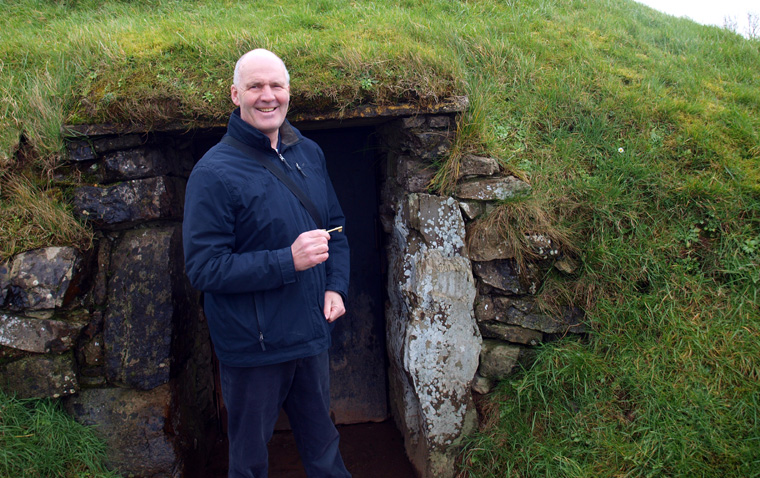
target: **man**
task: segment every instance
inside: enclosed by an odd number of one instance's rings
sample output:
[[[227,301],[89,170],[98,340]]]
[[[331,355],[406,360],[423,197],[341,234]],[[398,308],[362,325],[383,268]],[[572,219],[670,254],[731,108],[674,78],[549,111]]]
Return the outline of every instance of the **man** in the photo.
[[[281,407],[287,413],[304,466],[309,477],[349,477],[338,449],[339,435],[329,416],[329,368],[328,351],[332,323],[345,313],[344,303],[349,283],[349,248],[344,234],[325,231],[344,224],[344,217],[327,174],[324,155],[316,143],[303,137],[285,118],[289,104],[289,76],[283,61],[270,51],[259,49],[244,54],[236,64],[231,92],[232,102],[239,107],[231,114],[226,135],[246,145],[241,148],[223,141],[211,148],[195,166],[189,178],[186,193],[183,239],[187,274],[194,287],[204,292],[205,310],[215,350],[220,361],[222,392],[228,415],[229,477],[267,477],[268,468],[267,446]],[[294,193],[256,158],[243,151],[248,147],[275,164],[311,199],[326,230],[320,227]]]

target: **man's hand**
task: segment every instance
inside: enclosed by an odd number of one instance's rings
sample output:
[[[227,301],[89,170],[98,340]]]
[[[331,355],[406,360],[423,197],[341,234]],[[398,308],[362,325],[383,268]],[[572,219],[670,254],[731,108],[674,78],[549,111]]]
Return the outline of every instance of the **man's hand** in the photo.
[[[291,251],[296,271],[302,271],[313,267],[327,260],[329,256],[329,250],[328,243],[330,236],[326,231],[317,229],[305,232],[299,235],[295,241],[291,246]]]
[[[325,291],[324,314],[328,322],[331,323],[346,313],[346,311],[342,297],[339,293],[332,291]]]

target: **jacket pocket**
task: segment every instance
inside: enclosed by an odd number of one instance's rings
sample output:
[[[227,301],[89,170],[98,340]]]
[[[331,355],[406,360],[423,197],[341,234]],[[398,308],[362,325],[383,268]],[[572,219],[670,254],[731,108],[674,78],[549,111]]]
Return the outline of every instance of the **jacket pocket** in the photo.
[[[273,291],[264,292],[256,294],[257,308],[260,312],[259,321],[264,342],[267,350],[281,349],[301,345],[313,340],[322,334],[322,330],[317,321],[316,315],[317,305],[312,298],[310,301],[307,297],[309,287],[303,287],[304,283],[297,282]]]
[[[206,294],[206,302],[205,309],[211,334],[214,340],[214,344],[220,353],[236,354],[253,352],[258,350],[259,325],[256,321],[256,315],[252,307],[252,302],[249,294]]]

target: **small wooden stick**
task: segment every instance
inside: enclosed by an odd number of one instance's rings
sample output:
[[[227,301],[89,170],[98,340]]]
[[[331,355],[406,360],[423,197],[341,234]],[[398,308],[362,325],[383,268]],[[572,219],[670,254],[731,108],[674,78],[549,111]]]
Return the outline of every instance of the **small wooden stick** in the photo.
[[[343,226],[339,226],[332,229],[326,231],[327,233],[338,232],[342,232],[343,228]]]

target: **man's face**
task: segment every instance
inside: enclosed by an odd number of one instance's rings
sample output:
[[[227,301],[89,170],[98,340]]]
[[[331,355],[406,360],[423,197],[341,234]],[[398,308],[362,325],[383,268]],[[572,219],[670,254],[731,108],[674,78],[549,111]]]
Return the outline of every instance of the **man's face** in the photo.
[[[269,137],[273,145],[276,145],[279,128],[285,119],[289,103],[289,87],[284,67],[278,59],[272,56],[253,56],[245,61],[240,67],[240,81],[238,85],[233,84],[231,88],[231,97],[234,104],[240,107],[241,118],[249,124]]]

